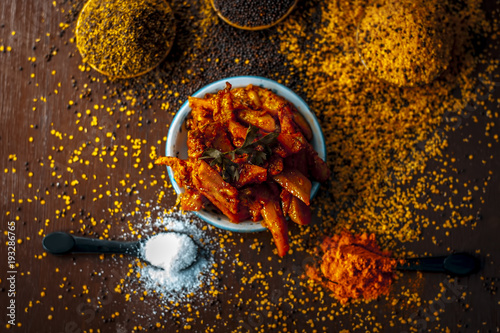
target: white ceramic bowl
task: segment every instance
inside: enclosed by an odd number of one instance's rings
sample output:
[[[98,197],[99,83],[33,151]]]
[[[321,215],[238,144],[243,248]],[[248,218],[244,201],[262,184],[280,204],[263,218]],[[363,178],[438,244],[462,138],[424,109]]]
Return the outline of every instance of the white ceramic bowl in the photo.
[[[313,138],[311,144],[322,159],[326,161],[326,149],[324,137],[318,121],[315,115],[311,111],[303,99],[288,88],[270,79],[253,76],[238,76],[220,80],[212,83],[195,92],[192,96],[202,98],[208,93],[214,93],[225,88],[227,81],[231,84],[233,88],[240,87],[244,87],[250,84],[261,87],[270,89],[276,94],[283,97],[293,104],[297,109],[305,118],[311,127],[313,132]],[[169,129],[166,146],[166,156],[172,156],[187,160],[187,130],[185,125],[185,121],[191,109],[187,100],[181,107],[174,117]],[[202,210],[194,213],[201,219],[219,228],[230,231],[237,232],[256,232],[266,230],[259,222],[245,221],[238,223],[231,223],[228,218],[222,214],[206,210]],[[174,178],[174,174],[171,168],[167,167],[168,174],[171,182],[175,190],[178,194],[183,193],[184,189],[177,184]],[[319,182],[312,182],[311,198],[315,196],[320,186]]]

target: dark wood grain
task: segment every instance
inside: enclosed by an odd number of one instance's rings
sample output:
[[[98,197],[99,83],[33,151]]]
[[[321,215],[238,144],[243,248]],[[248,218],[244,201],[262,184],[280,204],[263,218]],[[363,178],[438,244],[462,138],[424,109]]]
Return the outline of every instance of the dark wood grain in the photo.
[[[475,196],[475,207],[480,214],[475,227],[465,226],[454,228],[451,236],[445,236],[447,229],[426,228],[419,242],[405,244],[407,250],[417,253],[446,253],[452,250],[476,253],[482,260],[482,271],[478,274],[451,282],[445,275],[407,273],[395,282],[394,289],[413,284],[422,299],[422,306],[407,307],[385,299],[360,306],[340,307],[333,317],[318,318],[319,308],[329,308],[335,300],[318,289],[310,290],[301,282],[302,264],[308,260],[306,253],[296,252],[281,259],[275,256],[269,233],[235,234],[208,228],[207,235],[215,239],[227,237],[225,252],[215,251],[220,273],[216,280],[217,296],[206,296],[207,290],[177,306],[164,303],[156,294],[136,295],[143,292],[133,274],[128,277],[136,262],[128,257],[82,255],[76,256],[52,256],[44,252],[41,243],[43,235],[56,230],[72,231],[92,237],[108,234],[110,239],[123,239],[123,230],[143,217],[129,215],[133,210],[150,210],[144,205],[171,207],[175,204],[175,193],[162,187],[166,181],[163,168],[149,168],[151,147],[163,152],[169,122],[180,104],[170,106],[169,112],[161,111],[162,100],[149,100],[150,107],[129,107],[134,113],[119,112],[119,99],[126,99],[121,82],[110,82],[97,73],[80,71],[81,59],[71,38],[75,23],[61,35],[60,23],[67,20],[68,4],[29,0],[0,1],[0,44],[13,49],[0,54],[0,177],[1,181],[0,310],[0,332],[6,330],[10,286],[7,263],[7,225],[15,220],[16,250],[15,297],[17,326],[9,330],[23,332],[129,332],[142,329],[172,332],[185,330],[226,332],[259,328],[263,331],[312,331],[311,321],[317,331],[398,332],[413,331],[418,327],[431,331],[472,332],[497,332],[500,328],[500,297],[496,291],[500,276],[500,251],[498,238],[500,233],[500,147],[497,142],[490,148],[477,144],[484,136],[485,123],[495,123],[490,135],[499,134],[499,117],[487,118],[481,106],[476,113],[477,123],[472,117],[465,119],[458,130],[448,133],[449,146],[446,153],[456,157],[460,172],[455,176],[463,182],[489,182],[485,192]],[[194,80],[179,88],[181,102],[200,87],[201,82]],[[484,108],[499,111],[500,85],[497,84]],[[422,313],[439,311],[439,321],[432,315],[417,325],[399,321],[400,317],[423,319]],[[254,276],[261,270],[267,274],[240,290],[242,280]],[[443,293],[453,300],[434,306],[428,300],[439,299]],[[486,168],[471,162],[467,157],[472,154],[475,160],[487,160]],[[124,277],[128,287],[120,293],[114,290]],[[263,247],[260,252],[249,249],[256,240]],[[91,155],[94,150],[108,152],[100,159]],[[123,95],[104,99],[114,88]],[[440,221],[440,215],[429,211],[429,220]],[[485,7],[493,9],[499,5],[494,1],[486,1]],[[116,207],[116,200],[123,206],[115,212],[108,210]],[[163,189],[166,193],[158,204],[158,195]],[[135,148],[132,139],[140,140],[140,148]],[[186,304],[192,302],[194,310],[188,312]],[[180,64],[178,51],[171,56]],[[109,154],[116,148],[117,161]],[[291,226],[291,233],[297,233],[298,226]],[[116,109],[112,115],[107,111],[107,107]],[[92,116],[96,116],[98,124],[94,126]],[[244,262],[242,266],[233,264],[237,260]],[[130,302],[126,300],[126,294],[132,294]],[[264,70],[253,74],[267,75]],[[257,263],[268,266],[264,271]],[[428,168],[439,167],[430,163]]]

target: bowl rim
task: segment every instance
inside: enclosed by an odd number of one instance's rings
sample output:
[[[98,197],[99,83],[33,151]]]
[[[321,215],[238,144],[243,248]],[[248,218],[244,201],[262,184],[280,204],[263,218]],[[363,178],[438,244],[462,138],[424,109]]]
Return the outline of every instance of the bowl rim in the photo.
[[[305,114],[309,124],[312,128],[314,133],[313,140],[317,140],[319,144],[315,149],[319,156],[325,161],[327,153],[324,135],[316,115],[310,109],[308,105],[299,95],[289,88],[271,79],[263,77],[246,75],[230,77],[215,81],[199,89],[189,96],[202,98],[208,93],[212,93],[224,89],[226,82],[228,82],[234,87],[243,87],[251,84],[269,89],[278,95],[286,99],[293,104],[301,114]],[[246,233],[263,231],[267,229],[260,222],[246,221],[239,223],[234,223],[225,221],[219,218],[214,218],[208,211],[202,210],[192,212],[198,217],[204,221],[218,228],[233,232],[242,232]],[[177,135],[185,121],[191,110],[187,99],[175,114],[169,127],[165,150],[166,156],[172,156],[176,157],[176,152],[174,149]],[[167,166],[167,172],[171,183],[177,194],[183,193],[183,189],[179,186],[175,180],[173,170]],[[320,183],[312,181],[311,198],[316,195],[320,187]]]

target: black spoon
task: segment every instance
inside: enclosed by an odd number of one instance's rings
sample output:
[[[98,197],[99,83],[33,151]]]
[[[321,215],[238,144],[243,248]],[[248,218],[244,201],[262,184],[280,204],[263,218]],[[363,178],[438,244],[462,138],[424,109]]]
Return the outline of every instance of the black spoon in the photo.
[[[398,264],[397,269],[400,270],[408,270],[445,273],[456,276],[464,276],[475,273],[479,270],[480,266],[479,260],[475,257],[466,253],[457,253],[446,256],[428,257],[414,258],[406,259],[404,263]]]
[[[142,249],[147,240],[129,242],[105,240],[74,236],[65,232],[54,232],[45,236],[42,242],[43,248],[48,252],[52,254],[60,255],[72,253],[83,253],[106,254],[124,254],[134,256],[146,262],[151,265],[143,256]],[[197,261],[197,256],[193,258],[193,262],[180,269],[186,269],[192,266]],[[198,247],[198,246],[193,239],[193,243]],[[160,269],[163,268],[155,266]]]

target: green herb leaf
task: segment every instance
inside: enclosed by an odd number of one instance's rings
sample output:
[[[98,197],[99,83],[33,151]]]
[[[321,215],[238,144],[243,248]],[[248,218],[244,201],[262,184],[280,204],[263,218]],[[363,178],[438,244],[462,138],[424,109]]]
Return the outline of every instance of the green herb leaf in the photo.
[[[267,154],[264,152],[255,150],[250,156],[249,161],[251,164],[258,165],[262,165],[267,159]]]
[[[207,148],[198,159],[213,159],[210,162],[210,166],[220,166],[222,170],[221,175],[225,181],[238,181],[239,175],[238,164],[232,161],[238,155],[248,154],[249,156],[248,162],[255,165],[262,165],[272,153],[270,146],[279,135],[279,132],[273,132],[268,134],[257,140],[259,129],[257,126],[249,125],[243,145],[238,148],[228,152],[222,152],[214,148]],[[259,149],[256,147],[262,147]],[[230,158],[227,157],[228,154]]]
[[[246,147],[252,144],[255,139],[256,139],[259,129],[258,127],[252,125],[251,124],[247,130],[246,136],[243,144],[241,148]]]
[[[244,142],[242,146],[234,150],[235,153],[240,155],[245,154],[250,154],[254,151],[256,147],[261,146],[266,147],[274,142],[274,141],[278,136],[280,132],[273,132],[266,135],[254,142],[255,139],[260,128],[250,125]]]
[[[260,145],[264,145],[264,146],[272,144],[277,137],[279,136],[279,132],[273,132],[266,135],[260,139],[258,141]]]
[[[226,158],[224,158],[223,163],[223,174],[222,176],[224,180],[229,181],[238,181],[239,177],[239,175],[238,164],[233,162],[230,160]]]
[[[201,157],[198,159],[202,159],[213,158],[215,159],[223,157],[223,153],[218,150],[214,148],[208,148],[203,152]]]

